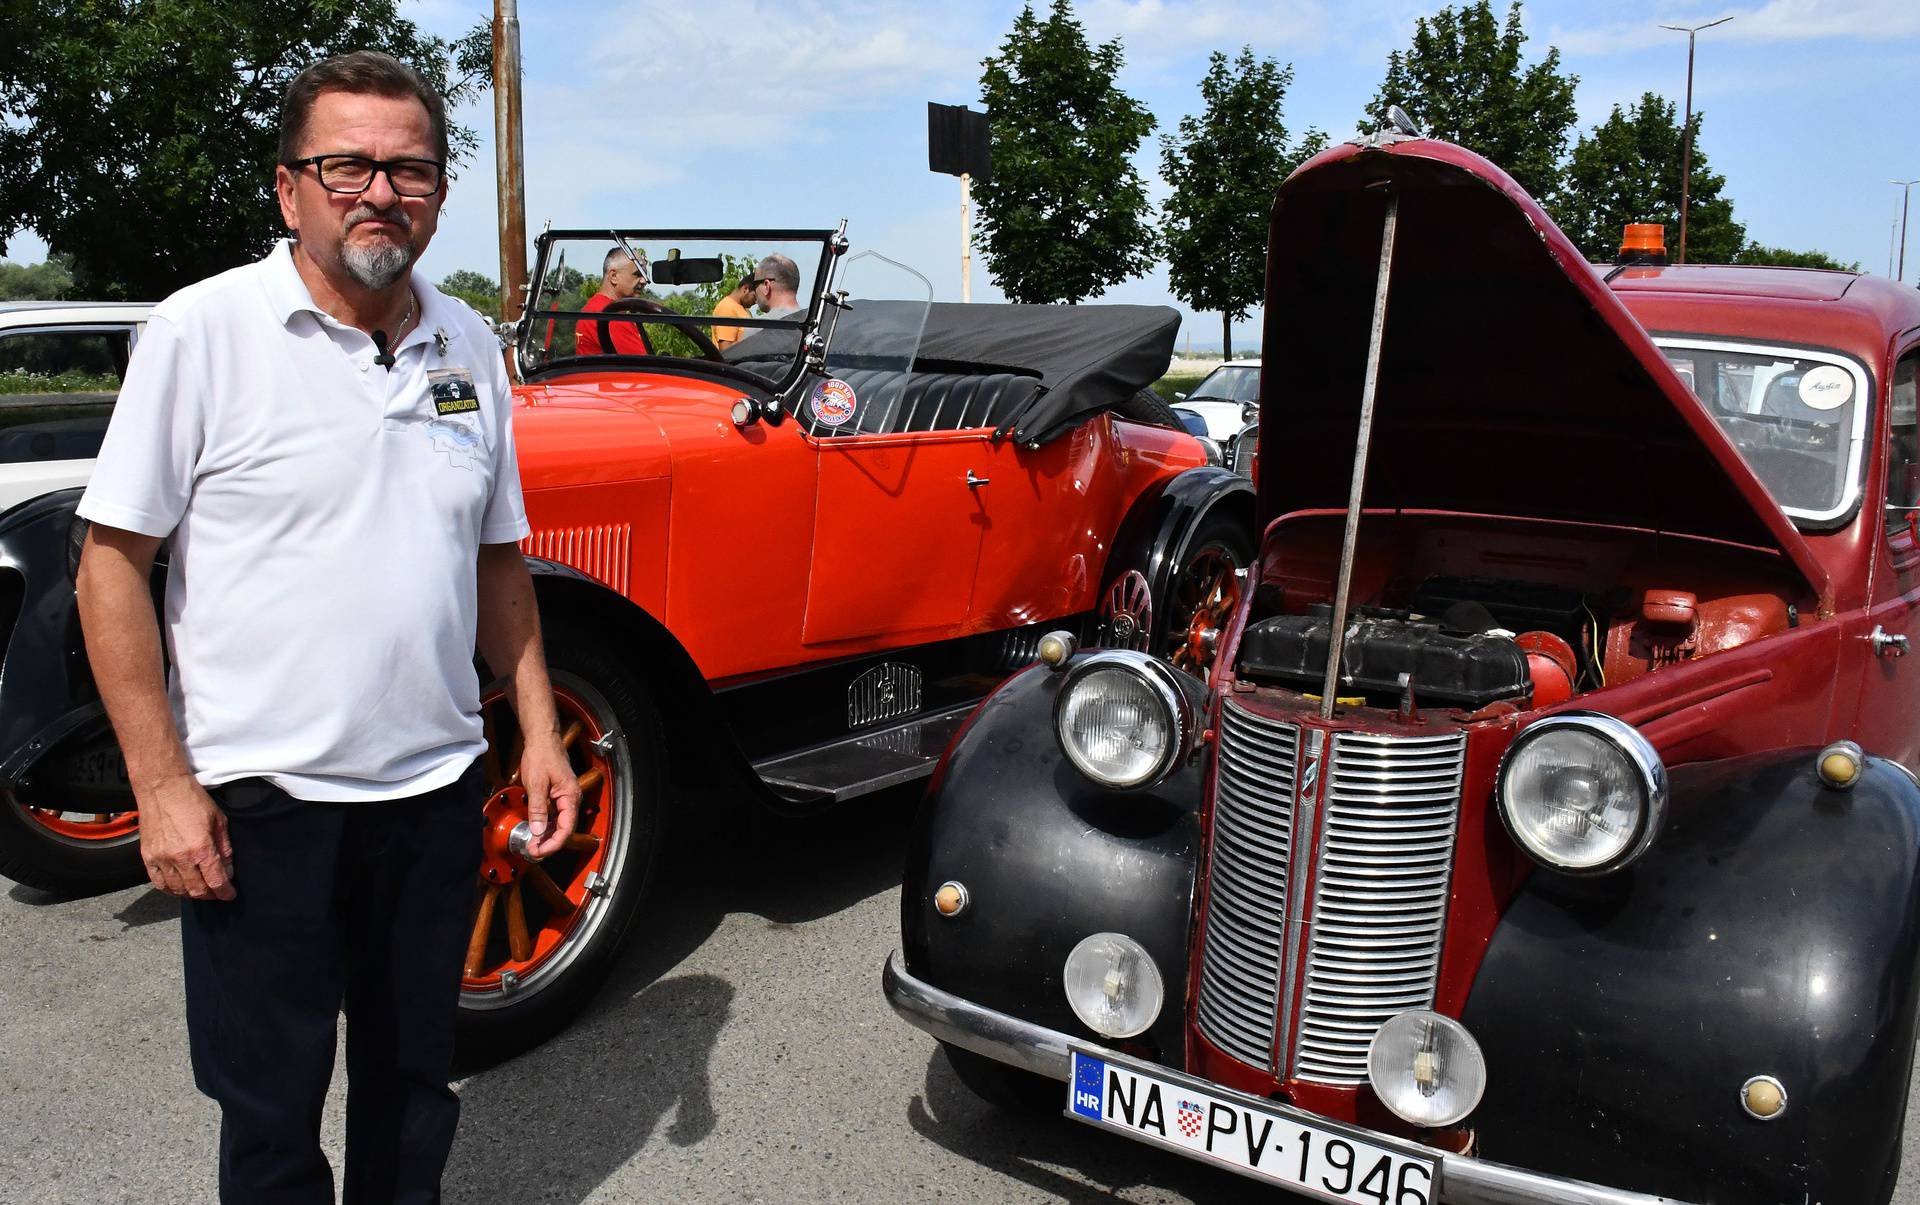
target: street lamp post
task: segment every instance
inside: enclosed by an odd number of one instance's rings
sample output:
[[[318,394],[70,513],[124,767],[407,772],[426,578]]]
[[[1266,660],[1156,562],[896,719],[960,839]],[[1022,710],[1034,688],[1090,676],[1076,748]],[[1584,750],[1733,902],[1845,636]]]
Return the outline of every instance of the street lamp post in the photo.
[[[1898,240],[1899,253],[1896,282],[1904,282],[1904,260],[1907,238],[1907,227],[1908,205],[1911,187],[1916,183],[1920,183],[1920,179],[1906,181],[1896,180],[1890,182],[1903,188],[1903,201]]]
[[[1693,131],[1691,120],[1691,98],[1693,79],[1695,37],[1699,31],[1722,24],[1733,19],[1732,15],[1696,26],[1661,25],[1665,29],[1688,33],[1689,40],[1680,207],[1680,228],[1677,262],[1684,264],[1686,260],[1690,175],[1690,162]]]

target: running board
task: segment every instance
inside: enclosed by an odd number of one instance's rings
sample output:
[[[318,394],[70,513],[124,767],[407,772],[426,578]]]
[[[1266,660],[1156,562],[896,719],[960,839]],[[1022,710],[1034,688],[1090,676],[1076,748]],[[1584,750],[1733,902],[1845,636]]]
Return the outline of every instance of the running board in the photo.
[[[841,802],[928,776],[975,704],[970,703],[886,727],[868,730],[840,740],[756,763],[753,767],[766,785],[783,799],[796,804],[819,805]]]

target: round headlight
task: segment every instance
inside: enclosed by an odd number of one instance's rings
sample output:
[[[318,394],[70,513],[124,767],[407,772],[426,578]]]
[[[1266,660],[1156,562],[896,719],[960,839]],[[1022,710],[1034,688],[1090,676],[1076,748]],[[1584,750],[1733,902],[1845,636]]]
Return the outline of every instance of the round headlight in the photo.
[[[1065,961],[1063,980],[1070,1007],[1081,1021],[1104,1038],[1117,1039],[1136,1036],[1150,1027],[1158,1016],[1164,1000],[1163,980],[1152,958],[1139,943],[1122,934],[1108,932],[1093,934],[1079,942]]]
[[[1613,717],[1593,712],[1555,716],[1526,730],[1507,752],[1499,773],[1497,797],[1500,815],[1511,836],[1539,863],[1569,874],[1599,874],[1624,868],[1646,851],[1664,824],[1666,812],[1666,773],[1655,749],[1635,728]]]
[[[1371,1084],[1380,1101],[1403,1120],[1421,1127],[1447,1127],[1465,1118],[1479,1103],[1487,1081],[1485,1060],[1471,1034],[1457,1021],[1428,1010],[1411,1010],[1394,1015],[1375,1033],[1368,1052],[1368,1071]]]
[[[1177,764],[1190,730],[1184,701],[1177,687],[1165,679],[1160,667],[1146,655],[1110,649],[1086,659],[1067,677],[1056,702],[1055,719],[1058,738],[1070,761],[1089,779],[1114,789],[1131,789],[1157,782]]]

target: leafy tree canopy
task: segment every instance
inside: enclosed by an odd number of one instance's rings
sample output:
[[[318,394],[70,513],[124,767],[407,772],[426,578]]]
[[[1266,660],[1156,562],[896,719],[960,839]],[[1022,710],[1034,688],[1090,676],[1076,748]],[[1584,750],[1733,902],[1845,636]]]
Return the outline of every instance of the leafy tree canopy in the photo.
[[[1431,17],[1417,20],[1412,44],[1407,51],[1390,53],[1386,77],[1366,112],[1376,125],[1385,122],[1390,104],[1403,107],[1425,135],[1457,143],[1491,160],[1515,179],[1529,194],[1546,204],[1556,196],[1561,186],[1561,167],[1576,118],[1573,93],[1579,77],[1561,73],[1559,51],[1550,47],[1541,61],[1526,67],[1521,58],[1525,41],[1519,0],[1514,0],[1502,26],[1487,0],[1458,8],[1444,7]]]
[[[1310,130],[1295,147],[1282,120],[1283,100],[1294,75],[1271,59],[1259,59],[1245,46],[1234,61],[1215,51],[1200,86],[1206,109],[1200,117],[1182,117],[1176,134],[1162,136],[1162,175],[1174,191],[1164,207],[1163,237],[1172,291],[1192,308],[1222,313],[1223,355],[1232,358],[1231,325],[1263,297],[1268,217],[1276,187],[1300,162],[1326,146],[1325,134]]]
[[[1823,252],[1815,250],[1798,251],[1749,243],[1733,258],[1735,264],[1825,269],[1853,272],[1858,272],[1861,266],[1858,262],[1844,263]]]
[[[500,319],[500,302],[498,286],[494,280],[479,272],[465,269],[450,272],[437,286],[442,292],[461,300],[479,312],[495,320]]]
[[[1669,253],[1678,259],[1680,188],[1683,133],[1673,102],[1648,92],[1629,110],[1615,106],[1609,117],[1577,142],[1568,167],[1566,192],[1550,209],[1563,230],[1587,258],[1606,263],[1615,257],[1625,223],[1652,222],[1666,224]],[[1695,112],[1686,259],[1693,262],[1732,263],[1746,244],[1745,226],[1734,219],[1732,201],[1724,196],[1725,177],[1711,172],[1700,142],[1701,113]]]
[[[422,34],[414,23],[397,16],[397,0],[90,0],[85,3],[32,4],[7,0],[0,11],[0,163],[0,248],[21,229],[33,229],[57,252],[71,257],[76,291],[87,297],[156,299],[192,281],[260,256],[281,230],[272,194],[279,99],[297,71],[328,55],[354,49],[380,49],[413,64],[455,105],[485,81],[490,40],[484,25],[454,43]],[[456,158],[476,145],[470,130],[449,130]]]
[[[70,261],[65,256],[53,255],[46,262],[32,265],[21,265],[0,261],[0,301],[31,300],[58,300],[75,297]]]
[[[1118,40],[1091,47],[1067,0],[1053,0],[1048,17],[1037,19],[1031,4],[1023,9],[997,55],[983,60],[982,93],[991,132],[992,176],[976,183],[983,243],[993,281],[1015,302],[1078,302],[1144,271],[1156,247],[1146,189],[1130,158],[1156,124],[1146,108],[1115,85],[1123,54]]]

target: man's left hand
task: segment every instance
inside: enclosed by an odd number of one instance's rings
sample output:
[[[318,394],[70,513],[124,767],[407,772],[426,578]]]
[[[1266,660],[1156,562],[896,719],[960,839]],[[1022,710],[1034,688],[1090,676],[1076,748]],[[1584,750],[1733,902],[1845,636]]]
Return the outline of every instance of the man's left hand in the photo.
[[[528,816],[532,837],[528,847],[528,857],[538,861],[557,851],[575,829],[580,789],[558,734],[551,734],[542,740],[529,739],[522,754],[519,778],[526,792]]]

